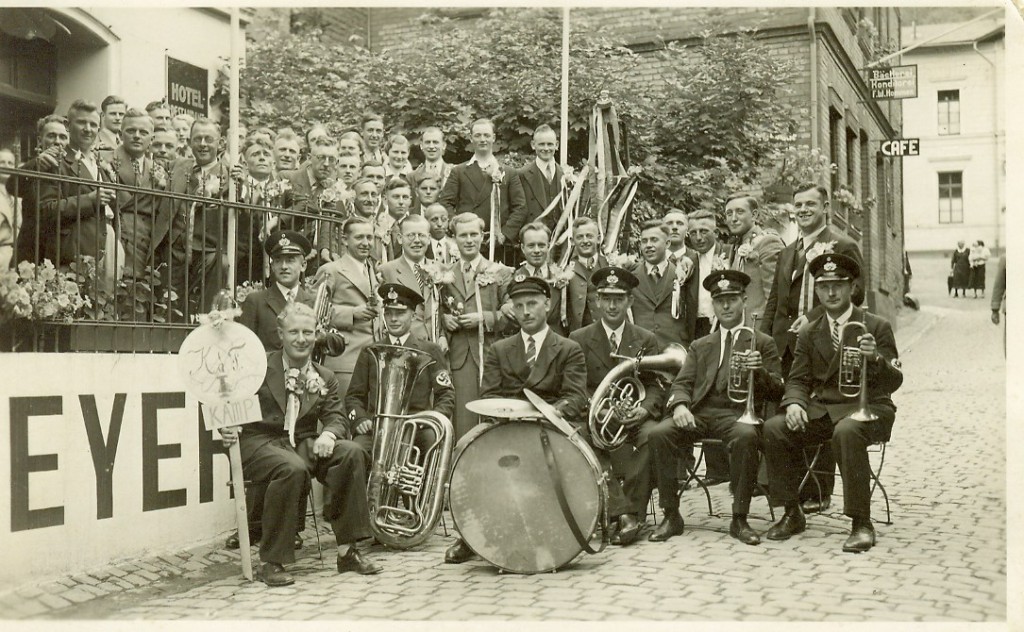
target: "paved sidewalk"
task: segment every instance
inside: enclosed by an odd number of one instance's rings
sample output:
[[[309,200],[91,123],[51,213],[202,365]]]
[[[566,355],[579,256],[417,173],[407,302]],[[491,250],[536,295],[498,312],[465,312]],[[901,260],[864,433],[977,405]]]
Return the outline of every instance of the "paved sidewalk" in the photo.
[[[808,532],[788,541],[745,546],[727,536],[728,516],[709,517],[702,493],[686,491],[682,504],[687,533],[660,545],[643,541],[627,548],[612,547],[554,574],[526,576],[499,574],[479,560],[458,567],[443,564],[443,549],[452,541],[440,535],[415,552],[387,552],[377,546],[369,552],[386,570],[373,578],[334,573],[334,550],[329,546],[321,569],[310,529],[295,574],[295,586],[273,589],[241,579],[235,552],[219,550],[220,541],[183,554],[124,564],[0,596],[0,606],[9,617],[147,619],[384,619],[417,620],[555,619],[600,620],[1002,621],[1006,616],[1005,365],[1002,352],[1002,330],[988,322],[988,300],[950,299],[930,290],[919,294],[925,306],[920,313],[902,312],[898,335],[906,381],[894,398],[899,410],[882,478],[892,503],[893,525],[884,525],[884,501],[876,492],[873,509],[879,543],[869,554],[841,553],[849,522],[839,514],[842,499],[834,498],[832,515],[808,517]],[[768,525],[764,498],[754,499],[752,526],[763,531]],[[716,510],[727,511],[730,504],[726,485],[711,488]],[[915,288],[919,278],[942,273],[939,264],[915,263]]]

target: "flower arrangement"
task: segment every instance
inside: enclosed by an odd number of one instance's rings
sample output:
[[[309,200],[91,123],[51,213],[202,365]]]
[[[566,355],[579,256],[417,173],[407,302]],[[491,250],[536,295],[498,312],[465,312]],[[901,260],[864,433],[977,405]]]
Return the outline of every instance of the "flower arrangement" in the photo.
[[[628,254],[621,254],[617,252],[606,254],[606,259],[609,266],[621,267],[628,269],[636,265],[638,262],[636,255]]]
[[[680,285],[686,281],[692,273],[694,265],[692,260],[689,257],[683,256],[675,264],[675,281],[677,285]],[[713,262],[712,270],[716,269]]]
[[[84,308],[90,305],[89,299],[83,296],[73,274],[56,270],[52,263],[47,259],[39,266],[23,260],[18,266],[17,271],[9,270],[0,273],[0,319],[24,318],[32,320],[59,320],[69,323]]]
[[[438,260],[425,260],[420,263],[419,268],[420,273],[426,281],[435,285],[443,285],[455,282],[455,269],[456,263],[452,262],[445,262]]]
[[[446,312],[452,316],[456,317],[456,318],[464,314],[465,310],[464,304],[462,302],[458,301],[451,294],[446,294],[442,302]]]
[[[712,257],[711,270],[712,271],[726,270],[729,269],[729,264],[728,260],[724,254]],[[683,259],[688,260],[685,256]]]
[[[561,289],[567,287],[573,278],[575,273],[574,266],[570,265],[565,266],[564,268],[554,264],[551,264],[550,269],[552,277],[551,281],[554,289]]]
[[[514,271],[509,267],[499,263],[496,263],[484,269],[477,272],[476,279],[476,285],[482,288],[500,282],[507,281],[511,276]]]
[[[150,171],[150,178],[152,187],[156,189],[165,190],[167,187],[169,178],[166,168],[162,162],[158,161],[154,161]]]
[[[197,322],[202,325],[211,325],[218,328],[223,322],[237,318],[242,315],[242,310],[238,307],[229,307],[224,309],[212,309],[209,313],[196,315]]]
[[[819,241],[809,248],[805,254],[805,258],[808,263],[820,255],[833,253],[836,241],[823,242]]]
[[[249,295],[255,292],[264,290],[265,287],[262,281],[246,281],[235,288],[235,300],[240,304],[244,302]]]
[[[274,179],[269,182],[264,189],[264,193],[267,200],[273,200],[279,198],[292,188],[290,182],[286,179]]]
[[[327,205],[335,204],[340,201],[345,202],[354,199],[354,192],[348,189],[343,181],[338,180],[332,183],[319,194],[318,200],[318,204],[321,208]]]
[[[202,179],[200,188],[201,194],[207,197],[215,197],[219,195],[221,187],[221,178],[217,175],[213,175]]]
[[[326,395],[328,391],[326,384],[317,371],[311,366],[307,366],[304,373],[298,368],[289,368],[285,374],[285,387],[287,392],[300,396],[306,393],[311,393],[321,395]]]

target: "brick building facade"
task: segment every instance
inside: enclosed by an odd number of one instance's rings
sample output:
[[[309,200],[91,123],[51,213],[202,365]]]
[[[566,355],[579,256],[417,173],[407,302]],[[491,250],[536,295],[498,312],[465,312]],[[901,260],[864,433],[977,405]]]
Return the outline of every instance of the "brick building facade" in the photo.
[[[860,240],[869,274],[868,291],[870,309],[892,318],[902,302],[904,245],[902,167],[898,159],[886,158],[879,153],[879,141],[902,136],[902,107],[900,101],[871,101],[863,68],[889,50],[900,49],[900,11],[895,8],[725,8],[685,7],[668,9],[584,8],[572,9],[572,20],[596,20],[642,57],[640,71],[624,81],[654,82],[664,75],[667,62],[653,54],[668,41],[692,41],[711,18],[716,31],[726,32],[753,28],[769,51],[790,61],[795,78],[786,95],[801,113],[796,142],[820,150],[838,167],[827,185],[834,193],[843,187],[857,199],[859,210],[835,202],[832,223]],[[425,27],[416,18],[431,10],[465,26],[481,16],[486,9],[472,8],[340,8],[323,10],[324,30],[333,41],[343,43],[355,33],[374,51],[404,47],[427,28],[445,28],[444,24]],[[345,37],[333,37],[332,32],[345,33]]]

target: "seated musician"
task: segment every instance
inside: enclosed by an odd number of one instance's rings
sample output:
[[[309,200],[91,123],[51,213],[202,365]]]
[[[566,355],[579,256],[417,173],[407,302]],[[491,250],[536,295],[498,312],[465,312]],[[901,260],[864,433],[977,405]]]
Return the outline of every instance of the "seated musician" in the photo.
[[[888,321],[853,305],[851,299],[856,281],[860,276],[860,267],[854,258],[840,254],[822,254],[808,264],[815,281],[814,290],[825,312],[799,329],[794,359],[782,403],[786,411],[765,422],[764,437],[772,498],[786,507],[783,517],[768,530],[765,537],[772,540],[784,540],[805,530],[805,521],[798,497],[803,447],[830,440],[842,478],[845,515],[852,518],[851,534],[843,545],[844,552],[868,551],[875,544],[875,533],[870,517],[870,466],[867,447],[874,442],[888,440],[894,422],[896,409],[890,395],[901,386],[903,379],[892,327]],[[867,408],[879,418],[874,421],[858,421],[851,417],[860,406],[860,399],[844,396],[839,389],[841,356],[844,343],[839,336],[840,328],[851,321],[865,324],[867,331],[857,338],[856,345],[867,368]],[[846,344],[853,347],[853,335],[845,334]],[[860,377],[860,368],[854,367],[852,375]]]
[[[315,336],[315,316],[311,307],[294,302],[283,309],[278,317],[282,350],[267,354],[267,374],[258,392],[263,421],[242,426],[224,428],[220,432],[226,446],[239,441],[244,477],[256,483],[267,482],[262,519],[262,538],[260,543],[261,579],[270,586],[282,586],[295,583],[283,566],[294,561],[293,537],[300,510],[300,497],[304,494],[310,473],[327,487],[329,500],[324,505],[324,517],[331,522],[338,548],[337,572],[354,571],[361,574],[374,574],[382,569],[361,556],[354,543],[370,536],[369,517],[366,495],[368,458],[358,444],[350,441],[337,380],[331,370],[311,362]],[[294,427],[294,447],[291,443],[285,417],[288,398],[297,395],[300,401],[299,414]],[[288,378],[289,371],[297,373],[299,379]],[[324,428],[317,434],[318,422]]]
[[[524,389],[529,389],[550,404],[570,423],[586,419],[587,407],[586,387],[587,377],[586,361],[582,350],[577,343],[554,332],[547,324],[551,287],[541,278],[516,276],[507,292],[512,301],[515,316],[521,328],[520,334],[494,342],[487,351],[480,393],[480,398],[523,398]],[[472,551],[460,537],[446,552],[445,559],[446,563],[461,563],[473,557]],[[459,441],[456,452],[486,428],[486,422],[476,426]]]
[[[682,447],[704,438],[722,439],[729,455],[730,478],[733,500],[730,536],[750,545],[758,544],[761,537],[747,524],[747,515],[758,468],[759,431],[757,426],[737,421],[744,412],[745,404],[734,403],[728,396],[730,371],[739,370],[744,376],[755,370],[754,395],[755,406],[767,400],[777,401],[782,392],[781,362],[773,338],[761,332],[755,332],[755,343],[751,351],[750,332],[736,329],[744,325],[745,292],[750,276],[735,270],[711,271],[702,284],[711,293],[713,309],[720,329],[693,341],[683,366],[672,384],[666,408],[672,415],[662,420],[649,434],[661,505],[666,517],[649,537],[651,541],[662,541],[683,533],[684,523],[678,509],[679,495],[676,463]]]
[[[432,410],[451,418],[455,407],[455,395],[446,359],[438,346],[410,332],[416,309],[424,300],[417,291],[397,283],[384,283],[377,290],[382,300],[386,333],[384,339],[363,349],[358,356],[345,399],[345,406],[353,423],[353,440],[371,455],[373,444],[373,423],[381,385],[377,384],[379,373],[368,349],[383,345],[403,346],[428,353],[435,360],[419,376],[413,387],[408,407],[409,414]],[[421,449],[432,444],[437,437],[416,437],[416,443]],[[428,430],[417,434],[434,434]]]
[[[587,364],[587,391],[593,407],[594,392],[608,373],[623,361],[620,356],[634,358],[641,354],[651,356],[661,352],[661,346],[654,334],[627,321],[626,316],[632,302],[632,292],[639,280],[626,269],[615,267],[604,267],[593,272],[592,281],[596,288],[600,320],[570,333],[570,339],[582,346]],[[608,481],[610,519],[618,518],[618,529],[611,539],[611,544],[628,545],[637,539],[641,527],[638,517],[644,512],[653,488],[653,474],[647,436],[661,414],[665,391],[661,376],[645,369],[638,376],[645,389],[645,397],[621,419],[617,417],[609,422],[626,430],[628,447],[620,451]],[[595,449],[595,454],[603,455],[606,451]],[[620,474],[624,480],[624,486],[619,484]],[[624,471],[616,471],[615,466],[622,467]]]

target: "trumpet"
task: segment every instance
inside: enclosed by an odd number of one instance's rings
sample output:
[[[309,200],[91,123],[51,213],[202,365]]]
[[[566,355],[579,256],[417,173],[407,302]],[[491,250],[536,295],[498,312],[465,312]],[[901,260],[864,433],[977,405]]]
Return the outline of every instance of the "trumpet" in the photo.
[[[750,335],[750,343],[749,352],[756,351],[756,335],[753,328],[745,326],[736,327],[736,339],[733,344],[733,351],[729,359],[729,374],[727,394],[731,402],[738,403],[745,403],[744,413],[735,421],[750,425],[759,425],[764,422],[756,413],[754,409],[754,390],[755,370],[752,369],[744,373],[739,366],[740,357],[736,350],[740,333],[746,330]]]
[[[840,347],[840,363],[837,388],[841,396],[848,398],[859,398],[859,409],[849,417],[857,421],[873,421],[878,419],[877,415],[871,412],[868,408],[867,377],[867,363],[858,346],[848,346],[844,344],[847,329],[860,332],[858,339],[867,332],[866,324],[851,320],[841,326],[838,331]]]

